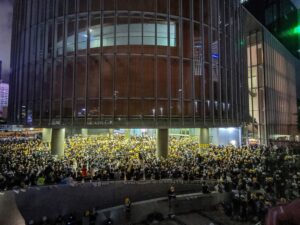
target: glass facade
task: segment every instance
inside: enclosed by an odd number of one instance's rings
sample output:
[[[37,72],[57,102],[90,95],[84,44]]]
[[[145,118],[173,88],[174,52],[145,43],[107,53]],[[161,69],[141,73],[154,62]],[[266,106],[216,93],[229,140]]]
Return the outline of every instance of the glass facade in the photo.
[[[119,127],[165,127],[240,126],[247,117],[246,87],[247,83],[243,63],[241,40],[239,0],[15,0],[12,51],[12,68],[10,104],[10,119],[13,123],[31,126],[74,126]]]
[[[248,138],[258,139],[260,143],[266,144],[273,139],[285,137],[291,140],[290,135],[296,135],[297,131],[296,76],[300,68],[300,62],[276,39],[260,24],[249,14],[245,10],[246,20],[245,27],[247,27],[245,35],[246,41],[247,51],[248,79],[250,123],[248,127]]]

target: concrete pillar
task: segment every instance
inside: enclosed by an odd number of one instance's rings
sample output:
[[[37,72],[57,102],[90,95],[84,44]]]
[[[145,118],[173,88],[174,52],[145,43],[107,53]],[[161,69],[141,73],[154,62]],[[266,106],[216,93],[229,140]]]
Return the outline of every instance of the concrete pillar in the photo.
[[[82,128],[81,131],[81,133],[83,137],[87,137],[88,135],[88,129],[84,128]]]
[[[53,155],[57,155],[61,157],[64,156],[64,147],[65,133],[65,129],[63,128],[59,128],[61,129],[52,129],[51,149],[51,154]]]
[[[168,156],[168,129],[158,129],[157,132],[157,150],[156,154],[158,158],[167,158]]]
[[[130,134],[130,129],[125,129],[125,136],[128,140],[129,139],[131,135]]]
[[[43,143],[50,143],[51,141],[52,129],[50,128],[43,128],[42,131],[42,139]]]
[[[209,129],[207,128],[200,128],[200,144],[209,144],[210,140],[209,139]]]
[[[114,129],[109,129],[109,137],[112,137],[114,134]]]

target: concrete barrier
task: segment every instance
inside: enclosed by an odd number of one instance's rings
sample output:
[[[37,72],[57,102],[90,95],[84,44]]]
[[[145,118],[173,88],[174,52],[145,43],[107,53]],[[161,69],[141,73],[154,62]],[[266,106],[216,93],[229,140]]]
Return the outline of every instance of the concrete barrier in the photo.
[[[11,191],[7,192],[1,192],[0,197],[0,224],[3,225],[25,225],[25,222],[16,204],[15,197],[15,192]]]
[[[14,199],[11,201],[15,201],[17,206],[25,220],[27,222],[32,219],[39,222],[44,215],[51,219],[57,218],[58,215],[66,215],[72,213],[76,216],[82,216],[83,212],[89,209],[95,208],[98,210],[104,209],[120,205],[123,205],[125,196],[129,196],[132,202],[136,202],[158,198],[165,197],[167,196],[167,191],[172,183],[175,187],[177,195],[189,193],[196,193],[202,190],[202,181],[185,182],[183,181],[162,180],[160,181],[141,181],[137,182],[131,181],[125,182],[121,181],[115,182],[100,182],[77,184],[72,186],[68,185],[56,185],[40,187],[32,187],[17,193],[13,191],[7,192],[4,194],[14,195]],[[193,204],[183,201],[182,200],[181,205],[185,205],[184,208],[188,208]],[[157,208],[154,204],[148,206],[148,207]],[[0,224],[7,225],[4,223],[0,223]],[[209,201],[212,202],[211,198]]]

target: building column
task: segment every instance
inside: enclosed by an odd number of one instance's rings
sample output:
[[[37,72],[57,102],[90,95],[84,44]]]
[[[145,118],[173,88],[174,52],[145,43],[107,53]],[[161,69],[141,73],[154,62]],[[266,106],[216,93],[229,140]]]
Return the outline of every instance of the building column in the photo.
[[[157,147],[156,154],[158,158],[167,158],[168,156],[168,129],[158,129],[157,132]]]
[[[200,144],[209,144],[210,140],[209,142],[209,128],[200,128]]]
[[[52,130],[51,128],[43,128],[42,131],[42,139],[43,143],[49,143],[51,142]]]
[[[131,130],[129,129],[125,129],[125,137],[128,139],[130,139],[131,135],[130,132]]]
[[[81,134],[83,137],[87,137],[88,135],[88,129],[84,128],[81,129]]]
[[[61,157],[64,156],[64,149],[65,133],[65,129],[63,128],[59,128],[61,129],[52,129],[51,149],[51,154],[53,155],[57,155]]]

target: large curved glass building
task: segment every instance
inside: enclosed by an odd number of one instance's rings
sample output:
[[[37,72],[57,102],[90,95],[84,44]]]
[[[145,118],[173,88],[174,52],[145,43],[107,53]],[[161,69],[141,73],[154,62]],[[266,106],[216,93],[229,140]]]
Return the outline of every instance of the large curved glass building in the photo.
[[[11,90],[10,101],[10,119],[13,123],[39,127],[51,126],[108,127],[218,127],[239,126],[244,120],[247,113],[246,96],[246,80],[243,63],[242,45],[239,18],[239,0],[16,0],[14,11]]]

